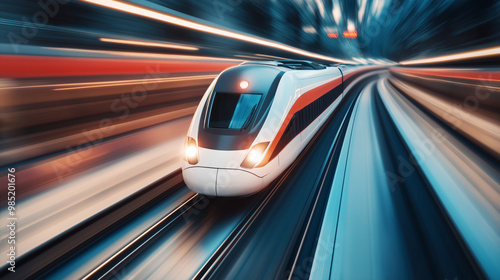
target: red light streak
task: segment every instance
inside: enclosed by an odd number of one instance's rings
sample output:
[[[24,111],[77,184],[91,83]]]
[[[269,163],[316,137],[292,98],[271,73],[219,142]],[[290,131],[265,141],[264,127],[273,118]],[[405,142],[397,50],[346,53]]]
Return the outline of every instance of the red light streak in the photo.
[[[327,36],[330,38],[338,38],[339,34],[336,32],[332,32],[334,33],[327,33]]]
[[[358,34],[356,30],[352,31],[344,31],[343,33],[343,37],[345,38],[352,39],[357,38],[357,36]]]

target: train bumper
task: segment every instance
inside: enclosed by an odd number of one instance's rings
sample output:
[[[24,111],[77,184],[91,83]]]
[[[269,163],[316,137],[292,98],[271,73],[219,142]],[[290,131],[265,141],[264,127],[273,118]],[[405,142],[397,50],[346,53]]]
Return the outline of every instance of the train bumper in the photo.
[[[189,167],[182,170],[185,184],[195,192],[211,196],[227,197],[232,196],[241,196],[253,194],[261,190],[264,185],[264,179],[250,172],[242,170],[217,168],[199,167]]]

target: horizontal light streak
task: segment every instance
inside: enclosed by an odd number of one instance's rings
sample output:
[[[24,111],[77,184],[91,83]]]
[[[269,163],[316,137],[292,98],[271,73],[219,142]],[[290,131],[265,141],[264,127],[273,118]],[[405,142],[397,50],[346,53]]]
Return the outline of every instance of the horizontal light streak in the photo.
[[[248,59],[255,60],[263,60],[263,58],[259,57],[244,55],[233,55],[236,57]]]
[[[188,80],[209,79],[213,79],[218,75],[196,75],[198,76],[193,76],[171,77],[167,78],[139,79],[120,80],[110,81],[87,82],[73,83],[51,84],[32,85],[22,86],[0,87],[0,89],[6,90],[7,89],[16,89],[39,88],[53,88],[52,90],[58,91],[59,90],[65,90],[81,88],[90,87],[100,87],[113,86],[131,84],[135,84],[155,82],[171,82]]]
[[[142,7],[113,0],[82,0],[82,1],[109,8],[157,20],[195,30],[221,36],[239,40],[286,51],[322,60],[345,63],[352,63],[348,61],[323,55],[317,54],[282,44],[276,42],[255,37],[234,32],[219,28],[214,27],[191,21]]]
[[[367,64],[367,60],[363,58],[359,57],[357,58],[353,58],[354,61],[364,64]]]
[[[103,42],[107,42],[120,44],[135,45],[142,46],[157,47],[173,49],[190,50],[195,51],[200,49],[196,47],[173,44],[162,43],[146,41],[132,40],[119,39],[105,38],[100,38],[99,40]]]
[[[256,54],[254,55],[267,58],[271,58],[281,60],[289,60],[289,58],[280,57],[278,56],[267,55],[261,54]]]
[[[426,68],[404,68],[396,68],[398,72],[406,73],[410,73],[418,75],[433,76],[438,77],[458,79],[476,80],[483,81],[496,82],[500,82],[500,72],[496,71],[478,71],[474,72],[468,71],[458,70],[445,71],[440,69],[430,68],[432,69]]]
[[[157,82],[155,83],[164,82],[171,82],[186,81],[206,79],[213,79],[218,75],[202,75],[198,76],[175,77],[167,78],[140,79],[117,81],[94,82],[63,84],[58,86],[65,86],[61,88],[57,88],[53,89],[54,91],[73,90],[78,89],[95,88],[106,87],[119,86],[141,84],[146,83]]]
[[[472,51],[463,52],[454,54],[446,55],[439,56],[421,59],[409,60],[398,62],[402,65],[411,65],[418,64],[435,63],[449,61],[454,61],[467,59],[474,58],[487,57],[489,56],[500,55],[500,47],[496,47],[488,48]]]
[[[441,82],[449,83],[458,85],[467,86],[479,86],[477,85],[478,84],[461,82],[449,80],[444,77],[441,77],[441,79],[437,78],[432,78],[419,75],[410,74],[408,73],[404,73],[400,72],[400,74],[410,77],[426,80],[430,81]],[[497,91],[500,90],[500,87],[492,86],[481,84],[480,87],[485,89],[489,89]]]
[[[224,61],[237,62],[241,62],[242,60],[226,58],[214,57],[203,56],[191,55],[185,55],[154,53],[131,52],[121,51],[96,50],[81,49],[65,48],[45,47],[43,48],[61,51],[71,51],[80,52],[97,53],[102,54],[123,56],[130,57],[143,57],[157,59],[162,59],[181,60],[185,59],[192,60],[207,60]]]

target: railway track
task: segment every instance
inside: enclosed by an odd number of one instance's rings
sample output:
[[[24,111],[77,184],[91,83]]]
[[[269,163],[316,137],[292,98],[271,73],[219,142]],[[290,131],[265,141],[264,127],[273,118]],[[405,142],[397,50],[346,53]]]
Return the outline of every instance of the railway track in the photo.
[[[101,238],[114,228],[126,222],[134,216],[146,211],[153,204],[177,191],[183,187],[180,169],[175,172],[166,176],[119,203],[111,206],[103,212],[96,215],[90,219],[54,238],[25,255],[21,256],[18,261],[22,264],[22,269],[16,272],[13,279],[34,279],[41,278],[55,267],[57,267],[67,259],[93,243],[96,239]],[[6,268],[0,276],[6,277]]]
[[[83,279],[106,279],[118,274],[121,275],[120,270],[134,262],[136,258],[140,258],[141,254],[149,247],[155,247],[155,244],[161,236],[172,230],[175,225],[189,219],[187,213],[194,211],[199,212],[197,209],[205,208],[200,206],[218,199],[209,198],[199,195],[192,195],[184,202],[147,229],[120,249],[84,276]],[[210,279],[225,260],[233,248],[248,231],[256,221],[259,216],[266,207],[273,202],[277,193],[286,187],[287,179],[297,171],[297,167],[301,165],[304,157],[306,157],[318,139],[328,129],[329,125],[325,125],[322,130],[307,147],[296,162],[278,179],[273,183],[269,189],[260,194],[255,195],[259,198],[254,199],[255,203],[246,209],[246,213],[243,217],[220,244],[194,274],[193,279]],[[336,147],[339,140],[345,132],[345,128],[336,132],[335,140],[329,146],[323,165],[324,171],[322,177],[317,180],[317,184],[319,189],[316,193],[316,199],[313,200],[311,215],[321,210],[319,204],[323,205],[324,201],[320,203],[319,198],[325,196],[323,188],[326,178],[332,176],[328,171],[334,159],[334,147]],[[345,123],[349,119],[348,115],[342,115],[342,127],[345,127]],[[353,96],[346,106],[352,111],[352,106],[355,98]],[[332,123],[330,119],[328,123]]]

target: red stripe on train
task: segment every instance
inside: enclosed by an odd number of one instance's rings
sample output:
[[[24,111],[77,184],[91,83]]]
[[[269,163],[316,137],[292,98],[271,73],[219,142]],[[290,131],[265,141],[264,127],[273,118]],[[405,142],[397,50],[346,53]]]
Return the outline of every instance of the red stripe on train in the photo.
[[[288,113],[276,136],[272,141],[269,148],[266,153],[264,159],[255,167],[260,167],[264,166],[269,162],[270,158],[290,121],[293,115],[301,109],[308,105],[314,101],[338,86],[342,84],[342,80],[346,81],[347,79],[356,74],[369,71],[374,70],[382,69],[382,67],[368,67],[366,68],[351,72],[343,77],[344,78],[340,77],[329,82],[312,89],[306,92],[298,98],[296,102],[292,107]]]
[[[200,61],[178,60],[133,59],[111,58],[94,58],[72,57],[35,56],[25,55],[0,55],[0,60],[3,66],[0,70],[0,77],[9,78],[23,78],[46,77],[71,76],[102,75],[125,74],[139,74],[152,72],[165,73],[220,71],[237,64],[232,62],[216,62]]]
[[[261,162],[257,167],[261,167],[265,165],[269,160],[271,156],[279,141],[283,135],[286,128],[291,120],[292,116],[297,112],[338,86],[342,84],[342,78],[340,77],[310,90],[301,95],[294,104],[289,111],[287,115],[276,136],[271,143],[269,148],[264,158]]]

